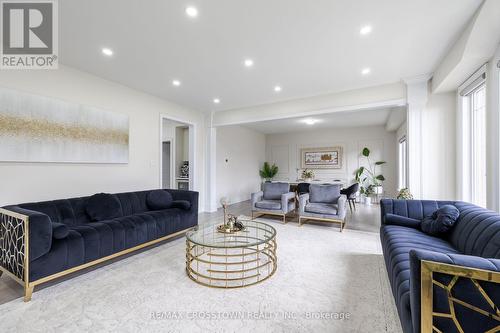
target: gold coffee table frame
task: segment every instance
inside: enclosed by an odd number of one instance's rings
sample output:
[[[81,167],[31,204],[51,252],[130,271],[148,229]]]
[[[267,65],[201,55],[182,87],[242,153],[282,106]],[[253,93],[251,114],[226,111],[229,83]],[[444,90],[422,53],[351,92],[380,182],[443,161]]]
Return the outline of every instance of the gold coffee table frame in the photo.
[[[186,234],[186,272],[189,278],[201,285],[217,288],[239,288],[253,285],[264,281],[273,275],[277,269],[276,242],[276,230],[271,226],[262,222],[247,220],[240,220],[246,228],[241,231],[230,234],[219,233],[216,229],[218,225],[210,225],[196,228]]]

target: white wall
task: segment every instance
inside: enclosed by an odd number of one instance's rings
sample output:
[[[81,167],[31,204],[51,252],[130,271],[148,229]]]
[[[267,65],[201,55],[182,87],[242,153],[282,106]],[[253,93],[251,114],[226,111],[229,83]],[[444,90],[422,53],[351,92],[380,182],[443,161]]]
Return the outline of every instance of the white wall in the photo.
[[[204,168],[204,126],[202,114],[138,91],[65,66],[60,66],[59,70],[35,71],[2,71],[0,78],[0,86],[8,88],[100,108],[106,110],[129,115],[130,124],[129,163],[120,165],[116,164],[75,164],[53,163],[10,163],[0,162],[0,205],[89,195],[99,192],[118,192],[148,189],[160,187],[159,161],[160,157],[160,114],[169,115],[183,121],[197,123],[197,161],[196,174],[198,179],[195,190],[200,190],[200,207],[203,207]]]
[[[339,170],[327,169],[315,169],[315,178],[325,180],[341,179],[348,184],[354,182],[354,172],[363,162],[360,153],[364,146],[370,148],[372,161],[384,160],[388,163],[383,166],[381,170],[386,179],[384,183],[386,194],[392,196],[396,195],[397,179],[397,154],[396,133],[386,131],[384,126],[371,126],[369,127],[362,127],[331,129],[322,129],[311,131],[266,135],[266,155],[269,162],[278,164],[280,171],[276,180],[284,180],[295,181],[299,175],[301,167],[300,149],[308,147],[319,147],[342,146],[344,151],[343,168]]]
[[[216,154],[217,158],[216,163],[216,198],[218,207],[221,207],[219,202],[221,197],[226,197],[233,203],[249,200],[252,192],[260,190],[261,179],[259,175],[259,170],[265,160],[265,155],[266,147],[264,134],[239,126],[217,127],[216,146]]]
[[[452,200],[456,199],[456,94],[453,92],[441,94],[429,94],[426,105],[422,111],[422,178],[422,193],[421,197],[425,199],[446,200]]]
[[[401,124],[401,125],[398,129],[396,133],[396,136],[398,141],[402,138],[407,136],[407,123],[405,120],[405,122]]]

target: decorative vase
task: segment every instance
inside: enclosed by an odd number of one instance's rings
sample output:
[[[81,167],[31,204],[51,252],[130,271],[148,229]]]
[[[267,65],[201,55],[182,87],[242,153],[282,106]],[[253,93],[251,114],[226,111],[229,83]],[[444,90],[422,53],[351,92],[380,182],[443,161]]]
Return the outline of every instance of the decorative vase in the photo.
[[[183,178],[189,178],[189,161],[183,161],[183,163],[180,169],[180,176]]]
[[[305,178],[305,182],[309,182],[308,183],[312,182],[312,178]]]

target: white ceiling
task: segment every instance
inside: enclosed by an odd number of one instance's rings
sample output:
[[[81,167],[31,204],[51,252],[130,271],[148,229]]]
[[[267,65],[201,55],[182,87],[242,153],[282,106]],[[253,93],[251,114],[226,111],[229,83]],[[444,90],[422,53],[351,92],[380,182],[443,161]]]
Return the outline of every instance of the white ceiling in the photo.
[[[311,1],[289,0],[222,0],[212,1],[190,0],[59,0],[60,59],[62,63],[201,111],[224,110],[399,81],[401,78],[432,72],[483,0],[317,0]],[[199,18],[193,19],[185,16],[186,5],[195,5],[199,10]],[[368,36],[360,36],[359,29],[366,24],[373,25],[373,32]],[[103,46],[114,50],[114,57],[108,58],[100,53]],[[247,56],[255,61],[254,68],[246,68],[241,64]],[[367,76],[361,76],[360,71],[369,66],[373,72]],[[183,84],[179,87],[172,87],[172,79],[179,79]],[[282,93],[274,93],[273,88],[277,84],[283,87]],[[211,102],[215,96],[222,100],[217,106]]]
[[[328,128],[332,129],[339,128],[373,126],[386,126],[389,119],[398,119],[399,124],[391,124],[391,128],[387,128],[392,131],[397,129],[406,119],[406,108],[400,107],[398,108],[370,109],[353,111],[336,112],[308,117],[301,117],[249,123],[242,125],[248,128],[265,134],[288,133],[303,131],[312,131],[323,128]],[[308,125],[303,121],[307,119],[313,119],[319,121],[313,125]]]

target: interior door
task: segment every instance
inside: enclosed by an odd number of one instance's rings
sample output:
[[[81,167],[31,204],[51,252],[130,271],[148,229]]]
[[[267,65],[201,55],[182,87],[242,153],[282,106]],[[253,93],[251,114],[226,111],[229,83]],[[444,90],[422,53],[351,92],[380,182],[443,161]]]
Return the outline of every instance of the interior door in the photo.
[[[172,188],[171,183],[171,143],[170,141],[166,141],[162,143],[162,187],[166,189],[168,189]]]

